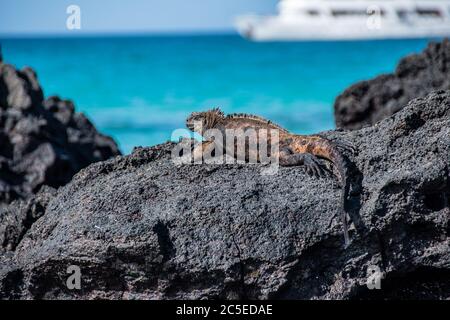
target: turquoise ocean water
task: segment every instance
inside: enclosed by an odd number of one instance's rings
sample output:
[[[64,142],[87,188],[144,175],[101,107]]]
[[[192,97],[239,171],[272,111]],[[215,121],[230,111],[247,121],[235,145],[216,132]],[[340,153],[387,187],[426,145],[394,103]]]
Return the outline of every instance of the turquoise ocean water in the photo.
[[[399,59],[406,54],[421,51],[427,44],[426,40],[347,42],[269,43],[252,43],[233,35],[201,36],[134,36],[67,38],[0,39],[4,60],[19,67],[29,65],[36,70],[46,96],[56,94],[74,101],[78,111],[85,112],[101,131],[114,137],[124,153],[129,153],[134,146],[149,146],[169,140],[174,129],[184,128],[184,120],[189,113],[218,106],[228,113],[241,112],[258,114],[269,118],[292,131],[307,134],[334,128],[332,104],[336,96],[352,83],[375,76],[381,73],[393,71]]]

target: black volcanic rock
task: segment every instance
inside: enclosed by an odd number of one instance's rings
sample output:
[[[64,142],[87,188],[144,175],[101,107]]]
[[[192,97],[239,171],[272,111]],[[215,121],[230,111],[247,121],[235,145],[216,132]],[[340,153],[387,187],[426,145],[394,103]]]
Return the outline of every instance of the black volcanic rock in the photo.
[[[0,251],[10,251],[15,249],[25,234],[31,227],[35,221],[41,217],[44,213],[48,203],[51,198],[55,193],[55,189],[43,185],[43,188],[35,195],[26,200],[15,200],[8,206],[0,207],[0,240],[1,246]]]
[[[358,82],[345,90],[336,100],[334,106],[336,127],[346,129],[358,129],[375,123],[394,114],[407,104],[412,99],[424,96],[434,90],[450,90],[450,43],[448,39],[438,43],[430,43],[422,53],[408,56],[400,61],[394,73],[382,75],[371,80]]]
[[[449,169],[450,161],[450,92],[437,92],[411,102],[401,111],[371,127],[349,132],[332,131],[323,133],[330,139],[350,142],[357,148],[355,154],[346,153],[352,163],[351,211],[357,228],[352,227],[350,247],[344,249],[340,220],[339,187],[334,177],[315,178],[307,175],[302,167],[280,168],[276,175],[261,175],[261,165],[175,165],[171,159],[172,143],[149,148],[137,148],[131,155],[93,164],[77,173],[70,183],[56,191],[45,189],[33,199],[2,211],[0,282],[0,297],[20,299],[36,298],[51,299],[197,299],[201,298],[302,299],[409,299],[450,299],[449,201],[450,197]],[[376,266],[384,273],[380,291],[366,288],[367,271]],[[81,289],[69,290],[66,285],[68,266],[77,265],[81,271]]]
[[[25,199],[36,192],[43,185],[58,187],[67,183],[76,172],[94,162],[107,159],[120,154],[116,144],[112,139],[99,133],[88,119],[82,113],[76,113],[72,102],[55,97],[45,99],[35,73],[31,68],[25,68],[20,71],[9,65],[0,62],[0,205],[10,202],[15,199]]]

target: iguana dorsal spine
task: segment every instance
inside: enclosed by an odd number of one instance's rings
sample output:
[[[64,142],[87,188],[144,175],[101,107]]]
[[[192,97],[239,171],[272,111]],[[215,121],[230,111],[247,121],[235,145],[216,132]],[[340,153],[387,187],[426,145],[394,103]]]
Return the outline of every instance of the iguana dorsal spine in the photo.
[[[264,125],[268,125],[273,127],[274,128],[287,133],[288,131],[279,125],[271,121],[259,116],[243,113],[234,113],[226,116],[226,119],[246,119],[253,120],[259,122]]]

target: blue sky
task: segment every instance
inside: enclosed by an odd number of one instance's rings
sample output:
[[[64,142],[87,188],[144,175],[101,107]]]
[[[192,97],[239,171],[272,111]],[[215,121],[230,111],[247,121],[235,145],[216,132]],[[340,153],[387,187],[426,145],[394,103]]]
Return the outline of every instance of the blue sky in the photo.
[[[75,32],[91,33],[151,32],[165,32],[214,31],[231,30],[233,18],[238,14],[253,13],[267,14],[275,12],[276,0],[0,0],[0,34],[26,34],[65,33],[74,32],[66,30],[66,8],[73,3],[81,8],[81,30]]]

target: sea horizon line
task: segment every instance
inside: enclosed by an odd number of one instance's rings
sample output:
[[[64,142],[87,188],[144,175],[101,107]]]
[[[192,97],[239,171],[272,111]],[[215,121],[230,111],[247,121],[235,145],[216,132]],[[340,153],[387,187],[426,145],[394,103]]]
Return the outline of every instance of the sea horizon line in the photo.
[[[4,33],[0,33],[0,39],[8,40],[11,39],[45,39],[62,38],[66,39],[73,38],[103,38],[136,37],[190,37],[213,36],[239,36],[239,33],[233,29],[219,29],[215,30],[190,30],[146,31],[107,31],[91,32],[75,31],[53,32],[44,32]]]

